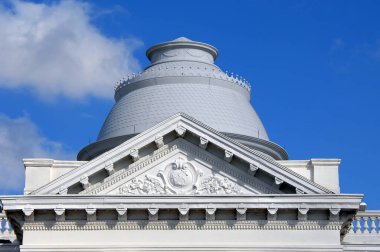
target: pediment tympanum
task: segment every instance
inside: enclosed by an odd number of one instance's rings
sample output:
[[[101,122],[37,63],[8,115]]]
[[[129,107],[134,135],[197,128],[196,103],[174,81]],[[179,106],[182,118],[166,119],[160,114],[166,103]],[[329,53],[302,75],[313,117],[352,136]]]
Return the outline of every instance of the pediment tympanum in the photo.
[[[298,174],[277,162],[273,159],[247,147],[231,139],[215,130],[184,114],[178,114],[160,123],[83,165],[61,176],[47,184],[32,192],[32,194],[102,194],[115,193],[122,185],[140,188],[145,188],[153,184],[162,187],[166,194],[185,193],[185,194],[200,193],[199,189],[204,179],[208,178],[210,184],[214,183],[220,185],[218,193],[223,193],[226,182],[230,188],[235,187],[230,183],[235,183],[243,191],[260,194],[271,194],[286,193],[309,194],[332,193],[331,191]],[[194,185],[195,190],[175,190],[169,184],[168,172],[166,168],[170,163],[173,168],[180,153],[188,166],[192,165],[196,169],[202,171],[202,176],[196,172],[191,174],[196,181],[186,185],[187,189]],[[124,159],[128,159],[133,161],[119,169],[114,169],[113,165]],[[148,153],[139,151],[150,145],[154,145],[156,149]],[[91,180],[99,173],[106,173],[100,180]],[[148,189],[136,189],[133,193],[143,193]],[[173,174],[179,175],[182,168],[173,170]],[[210,178],[208,171],[216,175]],[[150,177],[158,180],[153,182],[155,180],[147,181]],[[184,170],[188,172],[193,171],[189,168]],[[225,194],[231,191],[226,189]],[[238,165],[239,161],[244,167]],[[127,190],[131,195],[133,191]]]
[[[163,146],[152,154],[145,157],[112,175],[103,182],[93,185],[80,193],[83,194],[92,194],[133,195],[211,195],[215,194],[222,195],[247,194],[280,193],[278,190],[267,185],[255,178],[247,172],[242,171],[202,149],[192,144],[181,138],[178,138],[172,142]]]
[[[242,193],[247,191],[235,182],[228,178],[214,173],[210,170],[196,167],[184,157],[177,157],[174,161],[165,166],[163,170],[154,169],[148,174],[143,174],[130,180],[116,189],[110,192],[110,194],[119,194],[128,195],[135,194],[139,195],[143,194],[145,195],[160,194],[164,195],[171,194],[179,194],[183,195],[190,194],[235,194]]]

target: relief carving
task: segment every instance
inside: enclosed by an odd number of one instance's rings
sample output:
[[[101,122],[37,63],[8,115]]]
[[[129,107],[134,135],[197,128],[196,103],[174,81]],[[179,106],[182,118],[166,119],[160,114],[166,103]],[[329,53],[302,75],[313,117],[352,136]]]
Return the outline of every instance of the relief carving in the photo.
[[[164,170],[158,172],[157,176],[161,178],[164,184],[174,193],[180,194],[189,193],[194,190],[196,184],[199,178],[199,177],[203,176],[203,173],[194,167],[190,162],[187,162],[183,159],[179,158],[172,163],[166,166]]]
[[[241,193],[241,190],[238,185],[230,181],[226,178],[220,178],[213,176],[215,177],[209,177],[204,179],[201,183],[197,191],[198,193],[217,194],[237,194]]]
[[[164,194],[166,193],[166,189],[161,183],[158,179],[153,178],[147,175],[146,174],[143,180],[142,180],[134,178],[132,181],[125,185],[119,188],[119,193],[122,194]]]
[[[226,178],[219,177],[214,175],[201,179],[203,172],[194,167],[190,162],[186,162],[183,158],[178,158],[173,162],[166,166],[164,170],[160,170],[156,175],[156,177],[147,175],[140,179],[135,178],[130,181],[119,188],[119,194],[127,195],[140,194],[154,195],[155,194],[165,194],[169,195],[178,194],[237,194],[242,193],[241,188],[235,183]]]

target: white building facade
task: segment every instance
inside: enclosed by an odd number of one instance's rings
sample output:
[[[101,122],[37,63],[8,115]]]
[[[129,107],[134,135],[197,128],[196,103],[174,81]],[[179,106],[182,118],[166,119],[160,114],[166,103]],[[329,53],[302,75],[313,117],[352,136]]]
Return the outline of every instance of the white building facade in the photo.
[[[104,123],[96,142],[85,147],[78,153],[78,162],[47,159],[23,159],[26,175],[24,196],[0,196],[1,206],[0,251],[23,251],[27,252],[54,251],[153,251],[380,251],[379,217],[380,211],[367,211],[360,194],[341,194],[339,183],[339,159],[288,160],[288,155],[282,147],[270,140],[261,121],[250,103],[250,84],[241,77],[223,72],[214,63],[219,51],[213,46],[183,38],[159,44],[148,49],[147,55],[151,63],[142,73],[130,75],[115,87],[115,104]]]

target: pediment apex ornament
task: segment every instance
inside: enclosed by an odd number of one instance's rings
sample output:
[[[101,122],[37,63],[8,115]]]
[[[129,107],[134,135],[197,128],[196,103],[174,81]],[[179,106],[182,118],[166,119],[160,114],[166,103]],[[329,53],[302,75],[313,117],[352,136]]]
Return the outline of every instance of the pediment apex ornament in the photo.
[[[60,205],[57,205],[54,209],[55,214],[59,216],[63,215],[65,212],[65,207],[64,209],[63,205],[59,204]]]
[[[184,137],[184,136],[186,132],[186,128],[182,126],[177,126],[175,130],[178,136],[180,137]]]
[[[117,206],[116,210],[119,215],[124,215],[127,211],[127,209],[125,205],[121,204]]]
[[[33,214],[34,210],[30,204],[28,204],[22,209],[24,210],[22,210],[25,215],[27,216],[31,216]]]

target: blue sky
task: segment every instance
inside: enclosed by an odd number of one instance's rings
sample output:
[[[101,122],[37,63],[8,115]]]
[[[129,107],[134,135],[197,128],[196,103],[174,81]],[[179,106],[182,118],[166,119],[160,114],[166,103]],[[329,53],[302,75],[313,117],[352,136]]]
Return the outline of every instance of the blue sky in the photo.
[[[220,55],[216,62],[222,69],[242,75],[252,83],[252,103],[263,121],[271,140],[285,147],[291,159],[330,158],[342,158],[340,170],[341,190],[345,193],[364,193],[369,209],[380,209],[379,193],[380,169],[379,160],[380,124],[380,1],[340,1],[115,1],[36,1],[32,2],[16,1],[4,1],[0,3],[0,154],[0,170],[15,179],[0,178],[0,194],[21,193],[23,168],[21,162],[21,157],[34,157],[75,158],[76,154],[82,147],[95,140],[102,123],[113,104],[112,93],[115,82],[130,72],[137,71],[149,63],[144,54],[148,46],[182,36],[212,44],[219,49]]]

